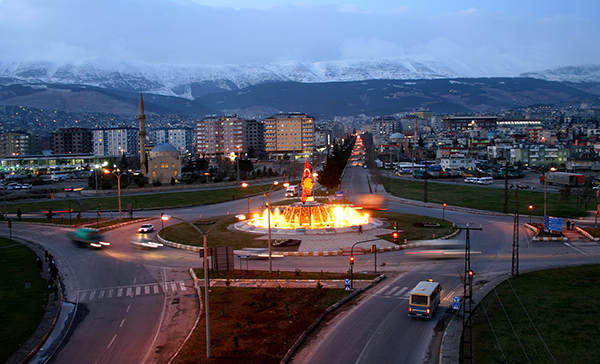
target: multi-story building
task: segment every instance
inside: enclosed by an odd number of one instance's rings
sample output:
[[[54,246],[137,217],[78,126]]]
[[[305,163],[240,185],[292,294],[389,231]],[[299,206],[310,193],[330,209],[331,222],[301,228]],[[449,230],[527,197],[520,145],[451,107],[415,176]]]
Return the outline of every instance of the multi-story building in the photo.
[[[93,149],[92,144],[92,134],[89,128],[62,128],[52,133],[52,143],[51,148],[53,154],[86,154],[91,153]]]
[[[184,155],[187,153],[192,153],[194,150],[193,143],[194,145],[194,132],[193,128],[187,127],[169,127],[165,128],[155,129],[150,131],[150,138],[155,145],[166,143],[172,145],[179,151],[180,155]]]
[[[24,132],[9,132],[0,134],[0,155],[5,156],[28,155],[33,153],[34,147],[34,140],[33,136],[28,133]]]
[[[216,116],[206,117],[197,122],[196,132],[197,150],[198,154],[205,157],[213,162],[219,159],[225,158],[229,158],[231,154],[238,155],[247,153],[248,149],[246,138],[246,127],[247,121],[235,115],[233,116]]]
[[[258,157],[266,153],[265,144],[265,127],[264,123],[256,120],[247,120],[246,125],[246,139],[247,143],[248,151],[252,151],[255,157]]]
[[[110,156],[112,157],[125,155],[128,156],[139,156],[140,147],[139,130],[132,127],[115,127],[113,128],[96,129],[92,130],[93,148],[94,155],[101,156]]]
[[[265,143],[266,151],[273,157],[278,158],[282,157],[286,154],[293,154],[297,156],[306,156],[315,149],[315,119],[304,113],[280,113],[265,119]]]
[[[497,116],[448,116],[443,118],[444,124],[444,129],[457,129],[462,130],[482,128],[495,128],[497,124],[498,118]]]
[[[399,133],[403,131],[402,124],[400,120],[392,116],[380,116],[382,117],[377,117],[373,119],[373,132],[374,136],[378,136],[382,135],[389,136],[395,133]]]
[[[569,148],[557,146],[535,145],[522,145],[511,149],[510,164],[521,163],[526,166],[534,167],[539,166],[565,166],[570,155]]]

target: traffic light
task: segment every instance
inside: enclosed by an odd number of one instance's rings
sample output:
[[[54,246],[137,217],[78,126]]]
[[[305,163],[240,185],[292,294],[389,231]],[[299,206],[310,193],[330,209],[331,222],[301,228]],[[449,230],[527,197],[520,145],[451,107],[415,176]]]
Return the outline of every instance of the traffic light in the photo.
[[[371,247],[371,253],[375,253],[377,248],[378,247],[374,244],[372,244]]]
[[[446,203],[443,203],[443,208],[445,209],[447,205]]]
[[[475,273],[471,270],[470,270],[467,272],[470,279],[472,279],[474,274]]]
[[[355,256],[354,258],[354,256],[350,256],[349,260],[350,258],[350,264],[353,265],[354,265]]]
[[[397,222],[394,222],[394,230],[398,230],[398,227]]]
[[[529,211],[531,212],[533,209],[533,205],[529,205]]]
[[[393,240],[394,243],[398,243],[399,233],[396,231],[395,230],[392,234]]]

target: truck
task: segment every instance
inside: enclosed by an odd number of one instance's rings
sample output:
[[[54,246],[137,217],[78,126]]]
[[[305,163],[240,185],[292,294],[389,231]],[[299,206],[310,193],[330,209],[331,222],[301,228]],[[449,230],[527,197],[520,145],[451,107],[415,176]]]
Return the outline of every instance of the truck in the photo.
[[[287,187],[285,193],[285,197],[295,197],[299,196],[300,189],[299,185],[291,185]]]
[[[101,248],[104,246],[108,246],[111,244],[102,240],[102,236],[98,231],[91,229],[81,228],[67,234],[68,237],[74,242],[82,246],[86,246],[96,248]]]
[[[585,185],[585,175],[581,174],[570,173],[562,172],[553,172],[549,173],[545,182],[549,185],[561,187],[579,187]]]

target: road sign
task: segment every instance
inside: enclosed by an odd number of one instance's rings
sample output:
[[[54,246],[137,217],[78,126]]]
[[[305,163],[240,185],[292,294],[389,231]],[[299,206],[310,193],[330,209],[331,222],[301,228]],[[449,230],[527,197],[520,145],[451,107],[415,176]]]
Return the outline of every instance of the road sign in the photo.
[[[455,310],[459,310],[460,308],[460,303],[458,302],[453,302],[452,309]]]
[[[460,297],[458,296],[454,296],[453,298],[453,302],[460,302]]]
[[[562,231],[562,218],[558,218],[549,216],[545,216],[544,221],[544,228],[545,230],[558,231]]]
[[[346,278],[345,281],[345,290],[349,290],[351,289],[350,286],[350,279]]]
[[[343,191],[335,191],[335,195],[336,199],[342,199],[344,198],[344,194]]]
[[[251,258],[251,255],[249,254],[238,254],[237,257],[240,258]]]

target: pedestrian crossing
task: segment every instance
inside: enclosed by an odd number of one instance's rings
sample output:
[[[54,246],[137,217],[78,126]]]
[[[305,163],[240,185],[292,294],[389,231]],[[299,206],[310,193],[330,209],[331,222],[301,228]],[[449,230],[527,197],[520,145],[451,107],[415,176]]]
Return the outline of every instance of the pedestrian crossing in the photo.
[[[98,289],[76,291],[75,294],[77,302],[94,301],[105,299],[110,299],[127,297],[131,297],[131,298],[144,295],[155,295],[164,293],[185,292],[188,288],[183,281],[177,281],[175,282],[166,282],[161,284],[157,283],[140,285]]]
[[[380,296],[388,298],[393,298],[406,300],[410,297],[410,292],[409,287],[403,287],[397,286],[389,287],[391,286],[386,286],[377,291],[375,295]]]

